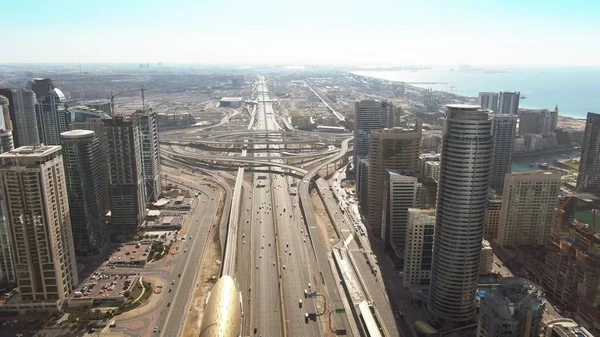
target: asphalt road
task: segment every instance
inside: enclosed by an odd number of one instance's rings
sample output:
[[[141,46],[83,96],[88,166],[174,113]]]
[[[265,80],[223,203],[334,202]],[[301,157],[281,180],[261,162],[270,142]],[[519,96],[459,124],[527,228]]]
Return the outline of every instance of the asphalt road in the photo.
[[[195,286],[197,276],[199,272],[199,265],[202,259],[207,237],[212,221],[216,215],[219,199],[216,195],[208,196],[201,194],[200,204],[192,214],[190,226],[187,232],[185,243],[181,244],[179,251],[171,262],[169,272],[164,274],[167,281],[162,290],[164,294],[163,301],[163,310],[164,314],[159,317],[156,324],[160,332],[160,336],[178,336],[184,322],[186,315],[189,310],[189,305]],[[169,294],[169,288],[173,289]],[[167,307],[168,302],[172,304]]]
[[[271,174],[272,199],[275,206],[273,210],[275,219],[277,236],[276,243],[279,258],[278,262],[282,285],[282,295],[284,306],[284,327],[290,336],[322,336],[322,325],[311,321],[305,321],[305,313],[317,313],[316,301],[304,298],[304,290],[312,291],[308,284],[315,282],[317,276],[312,274],[315,264],[314,255],[311,262],[310,240],[303,225],[299,208],[297,196],[290,195],[290,185],[294,182],[291,177],[285,176],[280,168],[272,167],[272,171],[281,172]],[[282,130],[276,119],[271,104],[266,104],[266,122],[269,130]],[[274,145],[270,153],[271,162],[282,163],[281,156],[279,145]],[[278,143],[282,139],[275,136],[270,139]]]
[[[272,203],[270,174],[264,173],[254,173],[251,216],[250,247],[251,266],[254,266],[251,276],[251,293],[252,299],[251,303],[250,316],[252,334],[263,336],[282,336],[283,332],[280,296],[280,288],[278,258],[275,246],[275,230],[273,212],[275,207]],[[269,130],[266,123],[265,108],[271,104],[266,102],[262,105],[259,101],[255,121],[255,130]],[[263,81],[259,85],[259,100],[269,98],[265,93],[264,97],[261,91],[267,91]],[[269,157],[267,152],[257,152],[254,157]],[[254,145],[255,149],[264,149],[267,145]]]

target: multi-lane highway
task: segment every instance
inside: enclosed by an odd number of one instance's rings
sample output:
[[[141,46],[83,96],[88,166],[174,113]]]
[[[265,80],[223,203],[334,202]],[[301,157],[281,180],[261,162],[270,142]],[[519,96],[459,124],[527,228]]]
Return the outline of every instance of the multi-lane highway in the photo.
[[[253,183],[254,189],[252,194],[251,223],[250,233],[248,233],[250,248],[250,258],[251,266],[255,266],[250,274],[251,278],[251,304],[250,317],[252,333],[264,336],[280,336],[284,335],[280,296],[281,288],[278,256],[275,244],[275,228],[273,210],[276,206],[272,204],[270,174],[256,172],[253,177]],[[270,107],[271,102],[260,102],[255,116],[255,130],[268,130],[266,114],[267,105]],[[264,81],[258,84],[259,99],[263,100],[269,97],[263,92],[266,91]],[[254,157],[268,157],[269,153],[257,151]],[[266,149],[266,145],[258,144],[253,147],[258,150]]]

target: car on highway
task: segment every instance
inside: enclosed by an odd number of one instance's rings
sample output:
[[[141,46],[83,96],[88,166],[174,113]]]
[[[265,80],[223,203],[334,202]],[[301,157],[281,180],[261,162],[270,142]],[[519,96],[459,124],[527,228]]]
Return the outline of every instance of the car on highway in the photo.
[[[256,268],[257,269],[259,269],[259,265],[257,263]]]
[[[286,268],[286,266],[284,264],[283,267],[284,271]]]
[[[174,285],[175,284],[175,280],[172,280],[171,285]]]

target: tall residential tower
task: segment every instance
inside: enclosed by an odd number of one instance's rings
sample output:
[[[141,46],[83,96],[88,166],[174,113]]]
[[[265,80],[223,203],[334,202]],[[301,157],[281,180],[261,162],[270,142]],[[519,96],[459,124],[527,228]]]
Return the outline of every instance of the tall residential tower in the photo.
[[[393,117],[394,107],[391,102],[372,100],[363,100],[355,102],[355,118],[354,141],[354,167],[356,167],[359,160],[365,158],[369,155],[370,143],[370,133],[374,130],[393,127]]]
[[[160,156],[160,150],[158,129],[157,120],[157,114],[151,110],[139,110],[135,112],[137,126],[139,130],[140,144],[140,150],[146,197],[146,201],[151,202],[157,201],[162,191],[161,163]]]
[[[518,115],[519,104],[520,100],[520,92],[501,91],[499,96],[498,109],[498,113],[505,114]]]
[[[13,133],[14,147],[38,145],[40,142],[39,137],[38,126],[35,107],[36,103],[36,97],[34,91],[27,89],[0,89],[0,94],[8,98],[9,102],[9,113],[11,117],[11,121]]]
[[[498,246],[543,245],[549,241],[552,230],[556,223],[556,211],[561,183],[561,173],[553,170],[540,170],[528,172],[513,173],[506,176],[502,200],[502,207],[499,222],[497,242]]]
[[[467,105],[448,105],[446,113],[446,118],[444,123],[436,219],[430,294],[428,308],[434,320],[454,324],[472,320],[475,316],[475,297],[478,284],[482,245],[485,223],[485,213],[491,170],[493,146],[493,139],[491,135],[491,122],[487,110],[482,110],[479,106]]]
[[[115,233],[134,235],[138,227],[145,218],[146,214],[145,200],[146,201],[141,159],[139,131],[134,120],[129,117],[117,116],[103,120],[106,132],[108,154],[111,221],[111,227]]]
[[[389,129],[375,130],[371,132],[370,149],[370,169],[368,179],[368,218],[372,233],[377,237],[385,238],[384,224],[382,223],[383,187],[387,169],[410,172],[413,176],[419,170],[421,141],[422,132],[420,123],[418,122],[414,129],[393,128]],[[389,242],[389,238],[385,240]]]
[[[577,188],[584,191],[600,191],[600,114],[596,113],[588,112],[587,117],[580,162],[579,173],[577,183]]]
[[[499,97],[497,92],[480,92],[479,95],[479,99],[480,105],[483,109],[487,109],[492,111],[495,115],[498,111],[498,103]]]
[[[98,138],[94,137],[96,132],[87,130],[74,130],[61,133],[63,157],[66,178],[72,229],[75,252],[77,256],[97,255],[108,242],[108,238],[106,230],[106,216],[101,166],[106,163],[101,162]]]
[[[504,178],[506,174],[511,172],[512,160],[515,147],[515,143],[517,120],[517,116],[513,115],[505,115],[499,114],[492,117],[492,134],[494,142],[493,155],[491,185],[494,189],[501,190],[504,184]]]
[[[52,304],[59,305],[62,300],[66,299],[78,284],[78,280],[71,228],[65,176],[60,146],[39,146],[35,147],[21,147],[7,153],[0,154],[1,165],[0,170],[0,183],[6,201],[7,215],[11,235],[19,294],[22,301],[46,305]]]

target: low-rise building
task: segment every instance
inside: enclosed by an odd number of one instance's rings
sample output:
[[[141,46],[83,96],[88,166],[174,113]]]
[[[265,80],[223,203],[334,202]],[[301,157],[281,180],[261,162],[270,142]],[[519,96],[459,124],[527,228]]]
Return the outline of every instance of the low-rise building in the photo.
[[[574,321],[570,319],[561,318],[548,323],[546,331],[543,337],[593,337],[594,335]]]
[[[243,98],[241,97],[223,97],[220,101],[219,107],[226,107],[237,108],[241,106],[243,102]]]
[[[151,250],[151,245],[148,243],[138,243],[136,244],[123,244],[116,249],[110,257],[107,265],[112,266],[122,266],[143,267],[147,263],[150,250]]]
[[[123,305],[127,298],[126,296],[132,289],[139,276],[137,273],[118,273],[113,274],[96,271],[89,278],[78,287],[68,300],[68,308],[89,307],[87,308],[95,307],[100,305],[114,307],[119,307]]]
[[[301,130],[307,130],[311,129],[312,123],[312,118],[309,116],[292,116],[291,121],[293,126]]]

